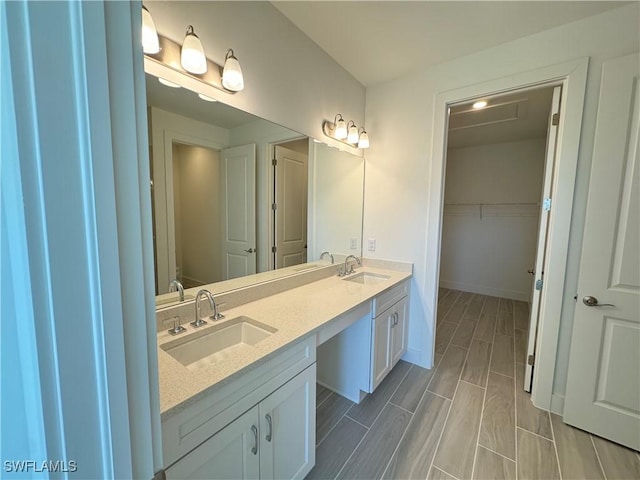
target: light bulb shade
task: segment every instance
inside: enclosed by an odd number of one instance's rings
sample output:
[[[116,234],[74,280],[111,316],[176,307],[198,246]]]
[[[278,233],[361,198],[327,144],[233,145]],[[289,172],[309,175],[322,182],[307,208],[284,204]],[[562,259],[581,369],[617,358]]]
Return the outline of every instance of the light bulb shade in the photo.
[[[207,72],[207,61],[201,41],[194,32],[193,27],[189,25],[186,32],[181,51],[181,65],[186,71],[195,74],[203,74]]]
[[[350,143],[357,143],[359,139],[358,131],[356,126],[352,125],[350,128],[349,126],[347,140]]]
[[[234,55],[232,49],[229,49],[225,56],[225,61],[223,69],[222,82],[223,87],[232,91],[240,91],[244,89],[244,81],[242,71],[239,63],[237,59]]]
[[[344,140],[348,135],[346,124],[344,120],[345,119],[339,118],[335,124],[335,128],[334,135],[336,139],[340,140]]]
[[[143,5],[142,10],[142,38],[143,52],[146,54],[155,54],[160,51],[159,40],[155,24],[151,15],[147,8]]]
[[[369,138],[367,132],[363,130],[360,134],[358,144],[358,148],[360,148],[364,149],[369,148]]]

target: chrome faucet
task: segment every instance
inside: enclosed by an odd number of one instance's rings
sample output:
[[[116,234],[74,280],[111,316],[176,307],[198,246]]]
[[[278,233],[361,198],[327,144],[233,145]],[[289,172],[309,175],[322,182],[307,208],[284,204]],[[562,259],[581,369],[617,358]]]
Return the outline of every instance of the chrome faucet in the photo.
[[[360,260],[357,256],[350,254],[345,259],[344,265],[342,269],[339,269],[339,273],[337,274],[340,276],[344,276],[355,272],[353,264],[349,267],[348,263],[349,259],[353,258],[356,262],[358,265],[362,265]]]
[[[331,263],[332,264],[334,264],[334,257],[331,253],[327,251],[323,251],[320,255],[320,260],[322,260],[326,254],[327,255],[330,257]]]
[[[218,320],[224,318],[224,315],[218,312],[217,305],[211,292],[205,289],[203,289],[198,291],[195,300],[195,320],[189,324],[196,328],[197,328],[208,323],[202,319],[200,304],[201,297],[203,296],[207,298],[209,302],[210,307],[212,314],[209,318],[214,320]]]
[[[184,302],[184,290],[183,286],[179,280],[175,279],[170,282],[169,287],[169,292],[177,291],[179,294],[179,300],[180,302]]]

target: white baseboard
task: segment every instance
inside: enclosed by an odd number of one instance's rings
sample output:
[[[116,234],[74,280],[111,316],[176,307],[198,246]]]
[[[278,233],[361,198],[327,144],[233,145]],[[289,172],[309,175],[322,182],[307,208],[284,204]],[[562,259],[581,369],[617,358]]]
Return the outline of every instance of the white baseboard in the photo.
[[[439,287],[473,293],[499,297],[528,302],[531,292],[525,292],[506,289],[483,286],[481,285],[471,284],[440,279],[439,283]]]
[[[552,394],[551,400],[550,411],[561,416],[563,415],[565,398],[564,395],[556,394]]]

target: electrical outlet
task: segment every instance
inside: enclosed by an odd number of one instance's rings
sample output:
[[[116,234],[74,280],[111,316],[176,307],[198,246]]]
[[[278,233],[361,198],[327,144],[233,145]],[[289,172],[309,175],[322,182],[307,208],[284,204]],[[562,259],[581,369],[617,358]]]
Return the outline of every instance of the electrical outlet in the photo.
[[[351,237],[350,240],[350,249],[353,250],[357,249],[357,237]]]
[[[368,251],[375,251],[376,249],[376,239],[374,238],[369,238],[368,241]]]

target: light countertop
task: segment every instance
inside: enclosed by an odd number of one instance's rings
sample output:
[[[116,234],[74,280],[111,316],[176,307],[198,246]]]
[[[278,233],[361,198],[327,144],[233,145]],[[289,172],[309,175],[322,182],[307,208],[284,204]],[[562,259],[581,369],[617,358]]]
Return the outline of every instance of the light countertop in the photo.
[[[229,353],[216,358],[215,363],[191,368],[183,365],[162,349],[161,345],[181,337],[169,335],[166,331],[158,332],[158,357],[161,415],[164,420],[219,388],[240,375],[259,365],[276,353],[317,332],[342,315],[411,276],[411,272],[365,266],[358,268],[356,273],[369,272],[389,276],[386,280],[374,285],[365,285],[333,276],[227,310],[222,311],[226,318],[215,322],[208,319],[208,325],[201,327],[199,332],[243,315],[278,330],[255,345],[229,349]],[[190,329],[184,335],[188,335],[194,331]]]

